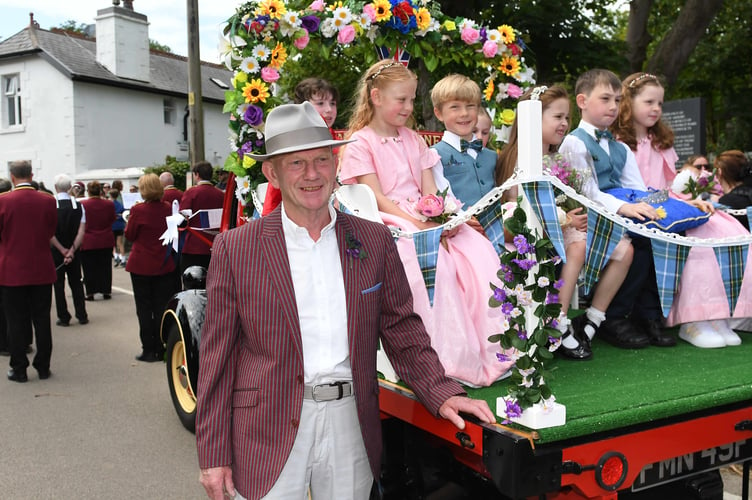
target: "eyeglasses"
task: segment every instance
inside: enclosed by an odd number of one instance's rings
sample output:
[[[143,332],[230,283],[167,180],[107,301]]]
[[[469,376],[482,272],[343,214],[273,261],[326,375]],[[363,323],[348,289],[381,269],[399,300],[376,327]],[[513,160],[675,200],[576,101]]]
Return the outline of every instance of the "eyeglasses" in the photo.
[[[709,164],[705,163],[703,164],[694,164],[693,166],[700,169],[708,170],[712,170],[711,166]]]

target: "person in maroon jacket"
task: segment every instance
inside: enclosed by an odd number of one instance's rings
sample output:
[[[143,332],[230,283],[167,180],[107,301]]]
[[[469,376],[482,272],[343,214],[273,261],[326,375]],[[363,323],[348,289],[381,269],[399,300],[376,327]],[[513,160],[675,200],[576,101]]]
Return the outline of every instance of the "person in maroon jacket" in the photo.
[[[138,188],[144,202],[136,204],[132,207],[125,231],[126,238],[132,242],[132,248],[125,269],[130,273],[140,332],[142,352],[136,359],[140,361],[148,362],[161,361],[164,355],[164,349],[159,334],[159,326],[166,303],[176,291],[175,265],[170,246],[163,246],[159,238],[167,228],[166,219],[172,212],[169,204],[162,201],[163,188],[156,174],[146,174],[139,179]]]
[[[94,293],[101,293],[106,300],[112,298],[112,249],[115,245],[115,238],[112,233],[112,224],[117,218],[115,211],[115,204],[109,200],[102,200],[102,185],[97,181],[91,181],[86,187],[89,197],[81,202],[86,212],[86,231],[84,235],[84,242],[81,246],[81,266],[84,272],[84,286],[86,290],[86,300],[94,300]]]
[[[26,382],[29,362],[26,356],[26,350],[33,327],[37,350],[32,364],[38,372],[40,380],[50,377],[50,362],[52,346],[50,314],[52,297],[52,285],[56,279],[55,267],[50,249],[50,242],[55,233],[57,225],[57,210],[54,196],[36,190],[31,186],[32,168],[29,161],[18,161],[10,163],[10,176],[15,187],[12,191],[0,194],[0,285],[2,289],[3,305],[7,320],[10,356],[10,369],[7,376],[10,381]]]
[[[190,209],[194,214],[200,210],[223,208],[224,193],[212,185],[213,167],[209,162],[202,161],[193,165],[192,169],[194,186],[186,190],[180,202],[180,211]],[[180,268],[181,274],[188,267],[196,265],[208,268],[211,255],[211,246],[189,230],[186,235],[180,258]],[[189,226],[200,229],[200,216],[196,216],[190,219]],[[205,232],[201,236],[211,240],[212,236]]]
[[[171,205],[175,199],[180,203],[183,195],[183,191],[174,186],[174,177],[171,172],[165,171],[160,174],[159,180],[164,189],[164,193],[161,199]]]
[[[266,155],[255,155],[269,181],[282,192],[282,204],[267,216],[217,236],[207,277],[207,307],[201,334],[196,433],[201,482],[210,498],[306,498],[309,488],[312,498],[366,500],[379,473],[382,447],[376,366],[377,345],[380,339],[398,374],[412,389],[432,414],[446,418],[463,430],[465,424],[458,412],[467,412],[488,423],[496,421],[485,401],[469,399],[460,385],[447,377],[419,316],[414,313],[410,288],[391,233],[386,226],[335,211],[329,201],[337,180],[332,147],[349,142],[333,140],[324,121],[310,103],[281,105],[270,112],[266,122]]]

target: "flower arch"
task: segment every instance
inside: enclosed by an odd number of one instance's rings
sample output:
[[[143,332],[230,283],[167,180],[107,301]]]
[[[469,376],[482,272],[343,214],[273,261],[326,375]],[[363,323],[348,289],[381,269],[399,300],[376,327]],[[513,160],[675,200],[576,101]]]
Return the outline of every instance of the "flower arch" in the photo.
[[[373,0],[369,2],[350,0],[331,2],[323,0],[252,0],[238,7],[235,14],[228,19],[222,40],[225,65],[234,72],[230,90],[226,91],[223,111],[230,114],[231,152],[223,168],[243,178],[238,194],[242,201],[248,200],[250,190],[265,180],[260,167],[247,153],[264,153],[264,120],[269,111],[286,100],[277,82],[288,59],[298,54],[305,55],[310,39],[319,38],[325,58],[336,44],[345,47],[366,42],[377,48],[388,48],[395,59],[405,58],[404,54],[422,59],[429,72],[448,63],[460,63],[469,68],[484,68],[489,72],[482,85],[483,103],[491,112],[496,126],[508,126],[514,121],[516,100],[534,82],[532,69],[525,65],[523,54],[526,47],[516,29],[504,24],[496,27],[483,26],[467,18],[451,18],[441,13],[439,4],[430,0]]]

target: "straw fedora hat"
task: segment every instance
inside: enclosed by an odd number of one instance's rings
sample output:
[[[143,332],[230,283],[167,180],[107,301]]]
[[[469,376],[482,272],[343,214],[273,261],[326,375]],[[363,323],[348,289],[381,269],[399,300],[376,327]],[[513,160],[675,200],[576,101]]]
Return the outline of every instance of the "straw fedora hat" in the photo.
[[[306,101],[300,104],[286,104],[275,107],[268,115],[265,126],[265,138],[266,154],[247,154],[252,158],[259,161],[264,161],[278,155],[330,146],[336,146],[353,142],[358,139],[344,140],[337,140],[333,139],[329,129],[324,121],[312,104]]]

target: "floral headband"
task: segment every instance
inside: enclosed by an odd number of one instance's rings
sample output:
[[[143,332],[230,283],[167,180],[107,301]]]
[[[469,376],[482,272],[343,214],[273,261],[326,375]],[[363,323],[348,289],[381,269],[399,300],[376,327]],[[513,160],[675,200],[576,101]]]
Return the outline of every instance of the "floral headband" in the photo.
[[[652,74],[648,73],[644,73],[630,81],[628,85],[629,88],[633,88],[636,84],[645,79],[652,79],[658,81],[658,77]]]
[[[372,81],[376,79],[381,73],[382,71],[386,69],[397,65],[402,63],[400,63],[396,61],[392,61],[388,63],[383,65],[373,74],[369,77],[367,78]]]
[[[537,86],[532,90],[530,100],[540,100],[540,96],[549,88],[546,86]]]

